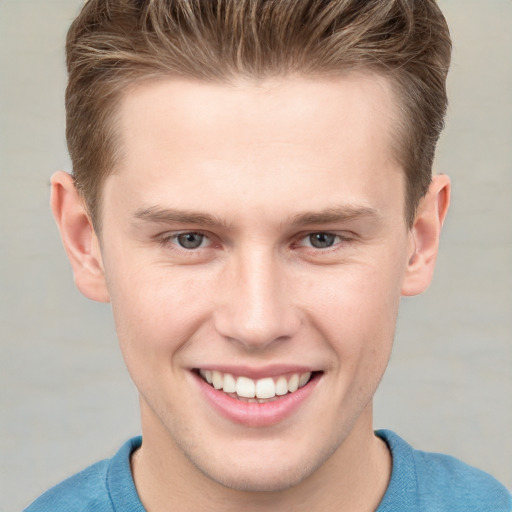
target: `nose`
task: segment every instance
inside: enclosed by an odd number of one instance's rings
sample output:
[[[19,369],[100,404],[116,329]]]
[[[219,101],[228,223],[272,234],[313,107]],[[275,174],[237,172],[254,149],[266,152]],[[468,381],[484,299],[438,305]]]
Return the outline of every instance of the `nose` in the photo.
[[[276,342],[289,339],[295,335],[301,325],[299,311],[294,307],[289,278],[283,264],[271,250],[259,249],[261,250],[247,250],[231,259],[219,285],[216,302],[215,325],[218,333],[227,338],[244,346],[246,350],[261,350]]]

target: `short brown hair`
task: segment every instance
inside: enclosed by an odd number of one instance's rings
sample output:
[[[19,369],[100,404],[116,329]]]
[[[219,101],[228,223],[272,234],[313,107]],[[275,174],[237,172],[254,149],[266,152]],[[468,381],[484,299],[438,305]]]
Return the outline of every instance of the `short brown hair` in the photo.
[[[436,144],[443,126],[447,103],[445,83],[450,61],[451,43],[447,24],[435,0],[88,0],[68,32],[66,49],[69,80],[66,93],[67,137],[76,185],[84,199],[96,229],[100,227],[101,188],[105,179],[115,168],[120,152],[116,130],[116,115],[123,91],[138,81],[164,77],[181,77],[206,81],[229,81],[241,76],[260,78],[292,74],[319,76],[356,70],[374,71],[390,78],[399,101],[400,119],[396,137],[400,141],[396,157],[406,174],[406,216],[408,224],[412,223],[418,202],[428,189]]]

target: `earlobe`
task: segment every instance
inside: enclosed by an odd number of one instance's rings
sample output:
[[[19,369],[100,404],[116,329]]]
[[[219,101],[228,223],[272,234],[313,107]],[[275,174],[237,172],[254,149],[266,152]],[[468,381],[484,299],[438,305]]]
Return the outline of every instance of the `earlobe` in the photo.
[[[401,290],[402,295],[408,296],[420,294],[427,289],[431,282],[438,250],[441,230],[446,216],[450,200],[450,179],[445,175],[438,175],[433,177],[429,190],[420,202],[411,231],[411,252]]]
[[[110,300],[105,280],[100,245],[82,198],[76,189],[73,177],[66,172],[60,171],[53,175],[51,181],[51,208],[60,232],[62,240],[73,270],[75,283],[80,292],[90,299],[95,301],[106,302]]]

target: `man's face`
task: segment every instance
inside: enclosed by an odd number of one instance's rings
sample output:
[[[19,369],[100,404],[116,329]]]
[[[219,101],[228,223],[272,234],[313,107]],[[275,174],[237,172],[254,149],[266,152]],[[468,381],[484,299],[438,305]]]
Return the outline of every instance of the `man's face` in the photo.
[[[143,84],[130,91],[122,104],[120,124],[123,157],[118,170],[107,179],[104,187],[102,246],[103,263],[123,355],[141,397],[143,431],[148,447],[158,439],[162,452],[170,452],[215,481],[239,489],[284,489],[301,481],[338,455],[350,439],[365,439],[372,435],[371,400],[390,356],[402,281],[412,245],[404,220],[404,176],[392,153],[393,98],[386,80],[371,76],[356,75],[332,80],[285,79],[228,86],[172,80]]]

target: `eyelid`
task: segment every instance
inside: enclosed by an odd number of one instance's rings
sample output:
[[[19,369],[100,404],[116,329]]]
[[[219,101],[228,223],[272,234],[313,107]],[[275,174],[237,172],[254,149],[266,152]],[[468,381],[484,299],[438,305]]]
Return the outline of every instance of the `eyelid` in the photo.
[[[189,230],[182,230],[176,231],[166,232],[160,235],[158,235],[157,239],[160,245],[164,247],[172,245],[175,250],[191,253],[193,252],[197,252],[201,249],[205,249],[209,248],[214,245],[214,242],[211,235],[201,230],[187,229]],[[194,249],[188,249],[179,245],[176,241],[179,236],[188,234],[195,234],[203,236],[209,243],[205,246],[202,245]]]
[[[356,237],[350,235],[346,232],[338,232],[335,230],[314,230],[299,234],[296,238],[298,245],[304,247],[308,247],[316,251],[321,251],[325,252],[335,247],[341,243],[351,241]],[[310,245],[300,243],[303,242],[313,235],[317,234],[334,235],[338,240],[332,246],[322,249],[315,248]]]
[[[207,249],[221,245],[219,241],[215,241],[216,236],[199,229],[182,229],[184,230],[168,231],[155,237],[161,246],[167,246],[172,245],[175,250],[188,253],[197,252],[201,249]],[[358,237],[354,234],[346,231],[338,232],[335,230],[320,230],[322,229],[303,232],[295,236],[292,245],[296,247],[301,247],[316,252],[327,252],[335,250],[341,244],[351,242]],[[178,237],[187,234],[197,234],[203,236],[209,243],[205,246],[201,246],[195,249],[188,249],[181,246],[175,242]],[[313,247],[312,245],[304,243],[310,236],[317,234],[334,235],[337,239],[332,246],[321,249]]]

